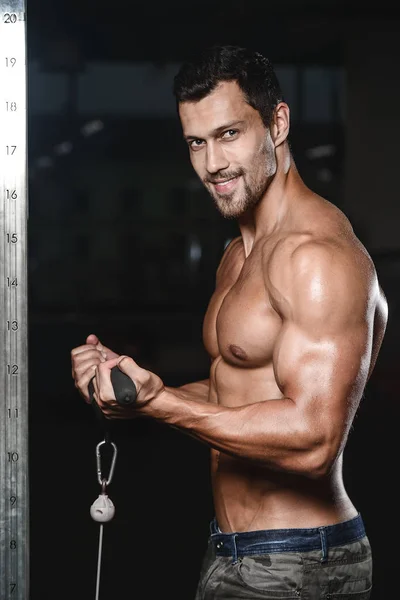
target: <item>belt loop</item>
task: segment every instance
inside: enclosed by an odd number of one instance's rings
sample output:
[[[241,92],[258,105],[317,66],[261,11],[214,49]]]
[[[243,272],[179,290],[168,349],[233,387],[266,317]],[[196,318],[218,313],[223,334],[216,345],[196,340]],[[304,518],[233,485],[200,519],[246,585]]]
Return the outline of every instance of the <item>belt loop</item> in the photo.
[[[210,534],[212,535],[217,533],[221,533],[221,531],[218,525],[216,518],[215,517],[211,520],[210,525]]]
[[[325,527],[319,527],[320,536],[321,540],[322,553],[321,562],[326,562],[328,555],[326,532]]]
[[[233,559],[232,564],[236,564],[238,562],[237,549],[236,542],[237,534],[234,534],[233,537]]]

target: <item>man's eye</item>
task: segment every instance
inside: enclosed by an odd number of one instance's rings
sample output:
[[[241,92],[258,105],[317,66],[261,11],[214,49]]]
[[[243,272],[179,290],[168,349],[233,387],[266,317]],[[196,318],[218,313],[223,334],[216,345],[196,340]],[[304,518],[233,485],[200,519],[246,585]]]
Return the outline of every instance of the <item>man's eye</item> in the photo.
[[[192,148],[200,147],[202,145],[203,141],[204,140],[198,139],[195,140],[192,140],[189,145],[190,145],[191,149]]]
[[[237,130],[231,129],[223,133],[222,137],[225,138],[229,138],[227,139],[234,137],[238,132]]]

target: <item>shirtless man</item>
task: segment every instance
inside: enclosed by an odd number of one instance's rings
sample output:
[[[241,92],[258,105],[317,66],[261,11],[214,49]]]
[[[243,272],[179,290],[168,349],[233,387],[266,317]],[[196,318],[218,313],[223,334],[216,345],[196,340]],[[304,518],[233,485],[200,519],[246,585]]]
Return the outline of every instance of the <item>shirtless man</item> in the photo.
[[[204,344],[211,358],[210,379],[176,388],[167,387],[157,375],[139,367],[132,358],[115,355],[93,335],[72,351],[73,379],[82,396],[88,401],[88,382],[94,377],[95,399],[108,418],[133,418],[146,415],[185,432],[210,446],[215,517],[195,599],[348,598],[364,600],[370,597],[372,570],[371,549],[362,518],[346,492],[342,477],[343,452],[352,422],[375,364],[385,331],[388,309],[372,261],[342,211],[307,188],[296,169],[288,142],[290,114],[269,61],[256,52],[229,46],[207,50],[195,61],[183,65],[175,78],[174,89],[181,123],[192,165],[224,217],[237,219],[241,235],[227,246],[217,272],[215,289],[204,320]],[[115,402],[109,371],[116,365],[135,382],[138,392],[136,408],[122,408]]]

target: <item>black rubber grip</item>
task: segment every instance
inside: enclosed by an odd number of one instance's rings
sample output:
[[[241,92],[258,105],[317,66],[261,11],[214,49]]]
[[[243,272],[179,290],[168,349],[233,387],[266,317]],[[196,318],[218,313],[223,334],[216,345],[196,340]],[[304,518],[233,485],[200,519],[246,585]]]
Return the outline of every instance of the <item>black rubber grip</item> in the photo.
[[[111,381],[113,385],[114,393],[116,397],[116,401],[121,405],[124,406],[132,405],[136,402],[137,394],[136,386],[130,377],[124,373],[117,366],[111,369]]]
[[[111,369],[111,379],[117,403],[123,406],[133,405],[135,403],[137,396],[136,386],[132,380],[116,366]],[[88,388],[91,401],[93,404],[93,396],[94,392],[93,379],[89,383]]]

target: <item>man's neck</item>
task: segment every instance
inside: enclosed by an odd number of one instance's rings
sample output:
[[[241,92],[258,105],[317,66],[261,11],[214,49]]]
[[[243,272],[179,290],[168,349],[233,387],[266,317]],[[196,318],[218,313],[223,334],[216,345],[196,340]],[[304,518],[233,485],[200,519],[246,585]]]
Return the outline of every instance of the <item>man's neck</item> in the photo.
[[[291,213],[293,202],[300,194],[305,185],[300,177],[288,150],[288,156],[285,156],[283,161],[278,162],[277,170],[270,182],[267,189],[259,203],[238,219],[239,226],[244,245],[245,253],[246,258],[250,253],[255,241],[261,237],[268,237],[277,232],[283,225]]]

